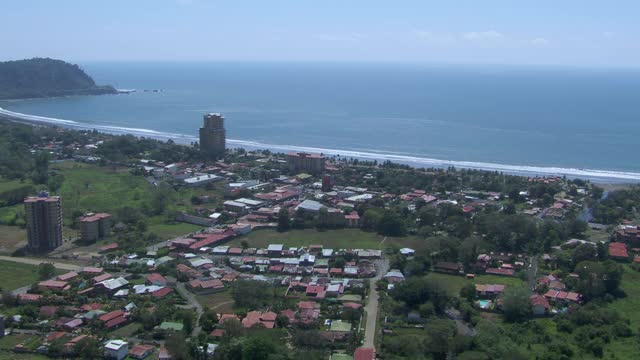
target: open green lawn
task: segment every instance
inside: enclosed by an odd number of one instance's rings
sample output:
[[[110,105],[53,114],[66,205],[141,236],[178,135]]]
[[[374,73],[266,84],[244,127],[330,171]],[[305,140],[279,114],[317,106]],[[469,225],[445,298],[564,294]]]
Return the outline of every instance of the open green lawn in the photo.
[[[0,287],[4,289],[13,290],[33,283],[39,280],[36,266],[5,261],[0,261]]]
[[[612,302],[609,307],[618,311],[621,316],[630,320],[630,326],[636,333],[640,327],[640,299],[640,273],[632,269],[629,265],[624,265],[624,272],[620,288],[625,292],[626,297]],[[607,353],[615,353],[618,359],[629,359],[637,357],[640,349],[636,336],[630,338],[615,340],[605,347],[605,358],[608,356]]]
[[[30,180],[26,180],[22,182],[19,180],[15,179],[13,180],[0,177],[0,193],[20,188],[26,186],[31,186],[33,185],[31,181]]]
[[[16,344],[22,343],[29,340],[29,339],[33,337],[34,336],[23,334],[14,334],[1,338],[0,339],[0,349],[5,350],[9,350],[13,349]]]
[[[167,223],[167,218],[164,216],[157,216],[149,218],[148,223],[147,232],[154,233],[159,236],[161,240],[170,239],[203,229],[203,227],[201,226],[184,223],[177,222]]]
[[[509,286],[515,286],[519,287],[524,285],[524,282],[518,278],[514,277],[506,277],[491,275],[476,275],[475,279],[467,279],[463,276],[438,273],[434,272],[426,275],[431,278],[441,279],[447,288],[447,289],[452,296],[456,296],[460,293],[460,289],[467,284],[495,284]]]
[[[63,209],[65,221],[70,221],[74,210],[101,212],[114,212],[119,208],[127,206],[138,208],[148,199],[149,193],[153,190],[151,185],[142,177],[131,175],[127,169],[117,169],[77,163],[64,163],[53,165],[64,177],[64,182],[58,193],[63,196]]]
[[[196,298],[200,304],[209,308],[213,310],[218,313],[233,313],[234,311],[233,307],[234,301],[230,289],[221,292],[205,295],[196,295]]]
[[[142,326],[140,323],[132,323],[127,325],[113,331],[110,335],[113,338],[128,338],[133,336]]]

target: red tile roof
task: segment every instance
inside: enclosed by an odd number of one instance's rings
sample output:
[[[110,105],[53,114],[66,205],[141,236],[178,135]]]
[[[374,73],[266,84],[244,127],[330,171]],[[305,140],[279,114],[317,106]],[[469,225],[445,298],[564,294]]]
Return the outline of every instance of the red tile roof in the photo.
[[[92,277],[92,281],[95,283],[98,283],[109,279],[113,277],[111,274],[107,273],[100,275],[93,278]]]
[[[58,339],[63,337],[66,335],[68,335],[68,333],[64,332],[55,332],[47,336],[46,340],[47,342],[51,342]]]
[[[210,336],[216,338],[223,337],[225,333],[225,330],[223,329],[214,329],[210,334]]]
[[[97,213],[91,216],[87,216],[80,218],[80,222],[93,222],[98,221],[102,219],[110,218],[111,216],[110,214],[106,213]]]
[[[42,295],[38,294],[18,294],[17,297],[20,300],[26,302],[35,302],[39,301],[42,297]]]
[[[203,234],[197,237],[202,239],[190,245],[189,247],[191,250],[195,250],[215,244],[223,241],[233,236],[233,232],[229,232],[221,234]]]
[[[101,273],[103,272],[103,268],[93,267],[85,267],[80,271],[83,273],[91,273],[96,274]]]
[[[161,283],[166,284],[167,282],[166,278],[160,274],[158,273],[151,273],[153,274],[149,274],[146,278],[147,281],[153,283]]]
[[[546,309],[550,309],[550,305],[548,301],[544,296],[537,294],[533,295],[531,295],[530,300],[532,305],[535,306],[542,306]]]
[[[105,322],[109,321],[120,316],[124,316],[124,312],[120,310],[117,310],[101,315],[99,318],[100,321]]]
[[[354,360],[374,360],[375,358],[375,350],[372,348],[368,348],[360,347],[355,350],[354,355]]]
[[[168,287],[165,287],[156,291],[152,292],[152,296],[156,298],[161,298],[170,294],[173,292],[173,289]]]
[[[71,271],[64,274],[58,276],[58,280],[63,281],[67,281],[79,275],[76,272],[72,271]]]
[[[488,268],[485,270],[486,274],[500,275],[509,276],[513,276],[515,273],[515,271],[511,269],[492,268]]]
[[[275,324],[276,314],[272,312],[266,312],[264,313],[256,311],[252,311],[247,313],[246,317],[242,320],[243,327],[250,328],[257,324],[261,323],[264,327],[269,329],[274,328]]]
[[[612,257],[624,258],[628,258],[629,256],[626,244],[617,242],[613,242],[609,244],[609,255]]]
[[[38,286],[47,287],[47,288],[56,289],[61,289],[65,287],[68,283],[64,281],[48,280],[47,281],[43,281],[39,283],[38,282]]]
[[[126,322],[127,320],[124,316],[120,316],[106,322],[105,325],[106,328],[109,329],[113,328]]]

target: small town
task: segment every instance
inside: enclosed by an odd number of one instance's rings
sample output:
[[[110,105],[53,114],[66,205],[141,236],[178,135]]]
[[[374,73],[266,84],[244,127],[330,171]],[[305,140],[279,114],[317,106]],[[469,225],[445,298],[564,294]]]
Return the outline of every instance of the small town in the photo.
[[[206,114],[197,148],[162,141],[2,122],[5,134],[28,131],[40,140],[28,150],[36,158],[32,178],[0,177],[0,222],[5,234],[0,241],[0,272],[13,280],[1,283],[0,358],[211,359],[270,359],[299,358],[353,360],[434,358],[483,359],[502,358],[526,338],[532,351],[547,360],[584,353],[584,358],[603,357],[613,346],[627,347],[636,342],[638,321],[626,312],[640,305],[633,279],[640,279],[640,224],[635,209],[640,199],[638,187],[606,190],[587,181],[557,177],[522,177],[482,171],[449,169],[417,169],[389,162],[379,163],[306,152],[274,153],[267,150],[226,149],[223,115]],[[602,324],[597,335],[587,331],[594,324]],[[562,339],[547,345],[546,336]],[[521,340],[508,333],[520,332]]]

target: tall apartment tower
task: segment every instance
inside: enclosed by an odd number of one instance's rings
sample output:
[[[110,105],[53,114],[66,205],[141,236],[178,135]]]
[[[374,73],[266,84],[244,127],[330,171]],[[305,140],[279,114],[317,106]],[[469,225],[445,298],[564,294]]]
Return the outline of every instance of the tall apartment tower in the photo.
[[[38,196],[26,198],[24,201],[28,242],[28,250],[38,252],[48,251],[56,248],[63,244],[62,227],[62,204],[60,196],[50,196],[45,192],[41,192]]]
[[[203,127],[201,127],[199,131],[200,147],[201,151],[211,158],[219,158],[224,157],[226,136],[224,125],[224,117],[218,113],[210,113],[205,115],[204,116],[204,122]]]

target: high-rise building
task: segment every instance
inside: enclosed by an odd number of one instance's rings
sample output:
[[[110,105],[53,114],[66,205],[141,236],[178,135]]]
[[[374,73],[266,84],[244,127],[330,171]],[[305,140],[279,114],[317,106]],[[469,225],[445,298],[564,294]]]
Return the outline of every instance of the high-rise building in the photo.
[[[42,192],[37,196],[33,197],[29,197],[24,200],[26,223],[28,239],[28,249],[32,251],[40,252],[54,249],[63,244],[62,227],[62,204],[60,196],[49,196],[47,192]]]
[[[321,154],[315,154],[300,152],[295,153],[291,153],[287,154],[287,160],[289,168],[291,172],[298,172],[302,171],[307,172],[314,174],[318,174],[323,172],[325,168],[325,162],[326,158]]]
[[[201,151],[211,158],[219,158],[224,157],[226,136],[224,125],[224,117],[218,113],[210,113],[205,115],[204,116],[204,123],[199,132],[200,146]]]
[[[95,214],[91,213],[80,218],[80,229],[81,241],[85,243],[91,243],[96,241],[109,235],[111,230],[111,215],[107,213],[99,213]]]

